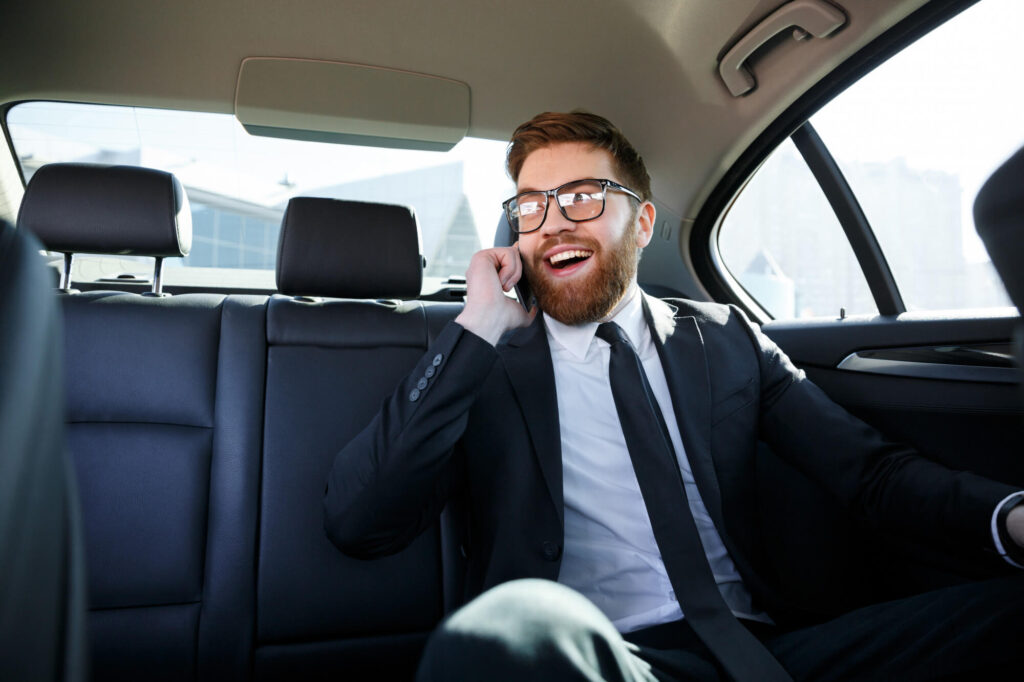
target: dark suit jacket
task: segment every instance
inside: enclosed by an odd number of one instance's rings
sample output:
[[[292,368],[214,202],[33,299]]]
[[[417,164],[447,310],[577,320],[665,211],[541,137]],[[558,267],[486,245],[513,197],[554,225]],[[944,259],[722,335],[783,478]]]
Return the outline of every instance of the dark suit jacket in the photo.
[[[552,364],[541,315],[528,327],[513,332],[496,348],[451,322],[366,429],[336,456],[325,499],[325,527],[334,544],[352,557],[371,558],[399,551],[436,520],[447,500],[457,493],[465,503],[466,598],[502,582],[527,576],[557,580],[563,537],[563,496],[559,425]],[[951,472],[891,442],[835,404],[792,365],[788,358],[735,307],[644,297],[645,311],[666,375],[685,449],[705,504],[755,601],[779,623],[791,621],[795,606],[787,597],[800,587],[784,585],[766,566],[765,547],[756,501],[755,453],[758,438],[867,523],[929,537],[950,539],[980,551],[993,546],[988,524],[996,503],[1015,489],[969,473]]]

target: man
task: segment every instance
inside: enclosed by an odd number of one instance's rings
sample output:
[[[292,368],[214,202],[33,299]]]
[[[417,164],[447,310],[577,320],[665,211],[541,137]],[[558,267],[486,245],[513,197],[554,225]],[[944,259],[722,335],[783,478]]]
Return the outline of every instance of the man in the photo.
[[[611,123],[595,115],[546,113],[518,127],[509,146],[508,170],[519,192],[504,205],[518,245],[480,251],[470,261],[466,304],[370,425],[336,457],[325,500],[325,526],[333,542],[351,556],[370,558],[399,551],[430,525],[453,494],[466,501],[466,597],[477,598],[447,620],[429,643],[420,671],[422,679],[814,679],[877,676],[917,679],[1004,664],[1015,654],[1015,619],[1024,613],[1024,582],[1019,577],[958,587],[856,612],[811,628],[791,628],[787,606],[768,567],[752,495],[758,438],[871,525],[938,539],[950,537],[979,554],[994,549],[1020,560],[1024,538],[1024,510],[1018,490],[971,474],[951,472],[891,443],[832,403],[736,308],[685,301],[662,302],[640,293],[636,278],[639,251],[650,242],[655,218],[647,173],[640,155]],[[528,314],[504,293],[526,275],[542,314]],[[953,631],[933,627],[945,620]]]

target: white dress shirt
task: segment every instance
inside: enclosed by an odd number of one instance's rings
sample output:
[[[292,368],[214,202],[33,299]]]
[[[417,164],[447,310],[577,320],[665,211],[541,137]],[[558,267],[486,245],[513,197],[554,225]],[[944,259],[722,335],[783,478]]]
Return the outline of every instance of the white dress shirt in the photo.
[[[613,400],[608,376],[610,346],[595,336],[597,323],[567,326],[545,315],[545,324],[554,368],[562,454],[565,534],[559,581],[586,596],[604,612],[621,633],[684,618],[669,580],[642,497]],[[753,610],[750,597],[699,495],[682,442],[663,369],[643,313],[640,291],[636,289],[631,299],[613,318],[631,341],[640,358],[667,425],[681,471],[691,511],[719,590],[735,616],[771,623],[766,614]]]

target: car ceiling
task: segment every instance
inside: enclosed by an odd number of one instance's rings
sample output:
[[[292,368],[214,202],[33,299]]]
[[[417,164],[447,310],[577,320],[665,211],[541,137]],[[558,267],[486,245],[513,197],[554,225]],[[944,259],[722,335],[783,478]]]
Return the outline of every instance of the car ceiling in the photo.
[[[298,57],[388,67],[445,77],[467,83],[471,92],[470,135],[505,140],[516,125],[539,111],[584,108],[609,117],[630,137],[648,162],[658,203],[688,224],[722,174],[759,133],[800,95],[849,56],[923,4],[927,0],[837,0],[851,20],[829,39],[777,41],[773,49],[756,54],[753,64],[759,88],[745,97],[732,98],[717,74],[718,59],[740,36],[784,3],[779,0],[526,0],[508,1],[310,0],[179,0],[175,2],[140,3],[136,0],[70,0],[61,2],[14,3],[5,10],[0,45],[4,67],[0,80],[0,103],[45,99],[122,104],[231,113],[241,60],[255,56]]]

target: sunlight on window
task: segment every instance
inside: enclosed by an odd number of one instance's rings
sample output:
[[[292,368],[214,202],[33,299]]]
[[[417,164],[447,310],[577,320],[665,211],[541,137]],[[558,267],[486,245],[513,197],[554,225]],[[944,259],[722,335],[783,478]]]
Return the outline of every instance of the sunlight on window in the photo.
[[[34,101],[12,107],[7,119],[13,142],[26,179],[45,163],[70,161],[144,166],[174,173],[186,188],[193,214],[193,246],[188,258],[167,260],[167,283],[231,283],[272,288],[279,226],[289,198],[311,196],[411,205],[418,217],[428,279],[464,273],[472,253],[491,242],[501,213],[500,202],[515,192],[504,171],[505,142],[468,138],[446,153],[329,144],[250,136],[231,115]],[[75,278],[91,280],[127,272],[147,273],[151,266],[145,262],[89,256],[77,259]]]

